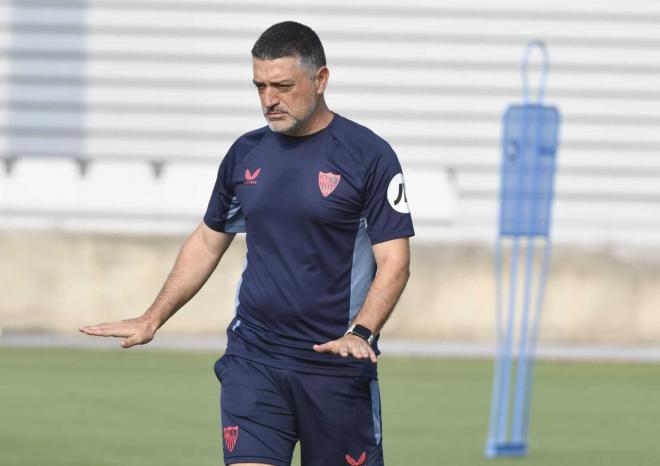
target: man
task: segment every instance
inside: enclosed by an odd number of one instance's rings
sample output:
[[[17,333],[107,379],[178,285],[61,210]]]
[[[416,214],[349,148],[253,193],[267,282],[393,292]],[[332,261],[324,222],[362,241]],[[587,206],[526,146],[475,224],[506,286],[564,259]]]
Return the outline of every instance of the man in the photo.
[[[323,96],[329,76],[322,44],[313,30],[296,22],[283,22],[266,29],[252,49],[254,81],[268,125],[239,137],[222,161],[204,220],[184,243],[170,275],[152,306],[140,318],[80,328],[85,334],[120,337],[123,348],[149,342],[159,328],[201,288],[216,267],[237,232],[246,232],[247,250],[245,266],[236,296],[236,315],[227,328],[228,344],[225,355],[216,362],[215,371],[220,382],[225,464],[289,466],[296,441],[300,441],[303,466],[383,465],[380,404],[376,367],[378,335],[404,288],[409,275],[409,237],[414,235],[399,162],[390,145],[369,130],[328,110]]]

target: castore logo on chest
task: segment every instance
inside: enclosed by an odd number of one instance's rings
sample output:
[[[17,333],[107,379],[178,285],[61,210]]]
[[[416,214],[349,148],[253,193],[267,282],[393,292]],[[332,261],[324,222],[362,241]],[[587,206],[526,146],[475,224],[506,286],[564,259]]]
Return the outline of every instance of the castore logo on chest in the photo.
[[[252,174],[248,168],[246,168],[245,173],[245,177],[244,184],[256,184],[258,180],[256,180],[260,173],[261,169],[262,168],[257,168]]]

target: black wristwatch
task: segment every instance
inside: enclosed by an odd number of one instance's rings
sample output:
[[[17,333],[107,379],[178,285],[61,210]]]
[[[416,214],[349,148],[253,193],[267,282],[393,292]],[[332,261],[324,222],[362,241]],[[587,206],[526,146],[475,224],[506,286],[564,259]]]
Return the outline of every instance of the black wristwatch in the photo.
[[[348,329],[344,335],[352,334],[357,336],[365,340],[370,345],[372,345],[374,338],[372,331],[366,327],[358,324],[352,324]]]

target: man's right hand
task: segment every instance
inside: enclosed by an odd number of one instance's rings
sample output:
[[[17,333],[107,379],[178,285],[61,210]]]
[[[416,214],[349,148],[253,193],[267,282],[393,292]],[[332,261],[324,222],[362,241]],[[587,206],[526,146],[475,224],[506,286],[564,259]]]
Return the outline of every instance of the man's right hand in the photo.
[[[159,326],[144,316],[115,322],[103,323],[95,325],[79,327],[79,331],[88,335],[110,337],[121,337],[120,345],[124,348],[129,348],[136,345],[146,344],[152,340]]]
[[[233,240],[235,233],[226,233],[215,231],[202,222],[185,242],[178,255],[174,266],[157,297],[152,305],[143,316],[120,321],[80,327],[79,331],[88,335],[122,338],[120,345],[125,348],[148,343],[153,339],[156,331],[176,312],[195,295],[214,271],[222,256]]]

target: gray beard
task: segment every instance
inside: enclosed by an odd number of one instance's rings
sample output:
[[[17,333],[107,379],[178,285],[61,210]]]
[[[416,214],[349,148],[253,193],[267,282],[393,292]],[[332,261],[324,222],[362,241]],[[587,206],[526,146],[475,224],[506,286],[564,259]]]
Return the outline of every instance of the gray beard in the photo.
[[[278,123],[268,122],[269,128],[274,132],[287,135],[291,133],[294,133],[305,125],[311,116],[317,108],[316,102],[311,106],[309,107],[304,115],[300,119],[296,119],[287,127],[281,128],[273,127]]]

